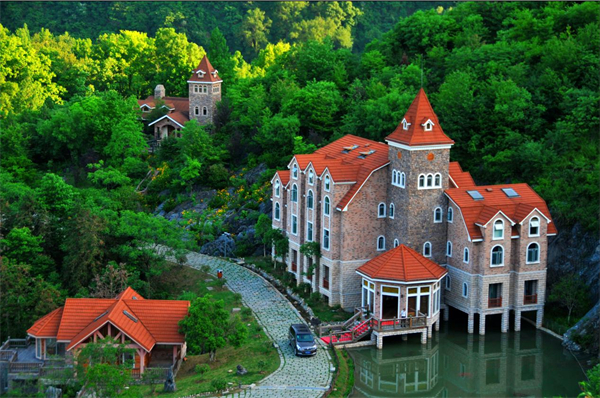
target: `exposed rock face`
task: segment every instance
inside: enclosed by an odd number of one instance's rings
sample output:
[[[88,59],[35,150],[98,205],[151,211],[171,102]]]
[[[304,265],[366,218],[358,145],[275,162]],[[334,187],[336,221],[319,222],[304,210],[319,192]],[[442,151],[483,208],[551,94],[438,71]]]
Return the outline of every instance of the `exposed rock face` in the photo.
[[[225,235],[221,235],[217,239],[202,246],[200,252],[203,254],[214,256],[228,257],[232,257],[234,252],[236,249],[236,243],[232,237]]]
[[[241,365],[237,365],[237,375],[244,375],[248,373],[248,371]]]
[[[565,333],[564,338],[563,345],[568,348],[574,351],[580,351],[582,348],[589,353],[597,353],[599,349],[600,331],[600,302],[598,302],[579,322]]]

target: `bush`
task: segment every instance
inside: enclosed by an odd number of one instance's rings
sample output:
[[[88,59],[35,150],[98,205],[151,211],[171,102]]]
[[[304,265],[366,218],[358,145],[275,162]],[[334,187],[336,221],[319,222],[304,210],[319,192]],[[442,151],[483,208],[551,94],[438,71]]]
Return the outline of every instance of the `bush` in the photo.
[[[267,362],[263,360],[260,360],[257,364],[258,369],[261,373],[265,370],[267,366]]]
[[[233,299],[234,301],[234,303],[241,303],[242,301],[242,295],[239,293],[234,293]]]
[[[314,292],[310,294],[310,300],[314,302],[317,302],[321,300],[322,296],[319,292]]]
[[[217,281],[215,283],[217,287],[222,288],[225,286],[226,282],[227,282],[225,278],[220,278],[222,279],[217,279]]]
[[[194,369],[197,374],[202,375],[206,373],[210,370],[210,366],[207,364],[197,364]]]
[[[200,271],[203,273],[207,274],[209,273],[211,269],[210,266],[209,266],[205,264],[200,267]]]
[[[241,311],[241,314],[244,319],[247,319],[251,317],[252,315],[252,311],[251,309],[247,307],[243,307]]]
[[[217,392],[221,392],[226,389],[227,385],[227,382],[223,379],[213,379],[211,383],[211,387]]]
[[[220,189],[227,188],[230,176],[226,168],[221,164],[214,164],[209,167],[208,171],[207,182],[209,186],[216,189]]]

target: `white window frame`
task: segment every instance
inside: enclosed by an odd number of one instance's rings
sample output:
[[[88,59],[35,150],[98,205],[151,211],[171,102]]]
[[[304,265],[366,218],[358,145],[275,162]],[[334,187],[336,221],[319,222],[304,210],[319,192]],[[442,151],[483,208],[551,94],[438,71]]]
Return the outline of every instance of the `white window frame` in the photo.
[[[432,246],[431,242],[428,241],[424,243],[423,248],[423,252],[422,252],[424,257],[432,257]],[[429,249],[429,254],[426,254],[426,250],[427,246]]]
[[[393,243],[393,247],[395,248],[399,246],[399,241],[398,239],[394,239]]]
[[[314,173],[312,169],[308,171],[308,181],[309,185],[313,185],[314,183]]]
[[[503,240],[504,238],[504,229],[505,227],[504,220],[500,219],[495,219],[492,225],[493,229],[492,230],[492,240]],[[501,236],[497,237],[496,236],[496,231],[501,231]],[[501,229],[497,229],[497,224],[501,225]]]
[[[330,249],[330,243],[331,237],[329,229],[325,228],[323,228],[323,249],[329,251]],[[327,239],[325,238],[327,235]]]
[[[395,207],[394,203],[390,203],[388,214],[388,215],[390,219],[394,219],[395,215]]]
[[[392,185],[398,185],[398,172],[396,170],[392,170]]]
[[[504,256],[505,258],[504,251],[505,251],[502,245],[498,244],[498,245],[493,246],[490,251],[490,267],[500,267],[504,266]],[[502,251],[502,260],[500,264],[493,264],[493,253],[495,248],[496,248],[499,247]]]
[[[402,120],[403,130],[407,131],[408,130],[410,125],[412,124],[410,122],[409,124],[405,118]]]
[[[434,186],[434,176],[432,173],[428,173],[426,177],[426,187],[429,188],[433,188]]]
[[[447,241],[447,249],[446,254],[448,257],[452,257],[452,253],[453,249],[452,243],[451,241]]]
[[[377,251],[384,251],[385,249],[385,236],[381,235],[377,237]],[[382,243],[380,246],[380,242]]]
[[[307,204],[306,205],[307,209],[313,210],[314,208],[314,194],[312,190],[310,189],[309,188],[307,195],[307,201],[306,199]]]
[[[443,212],[441,207],[436,207],[434,210],[434,223],[442,223],[443,221]],[[437,216],[439,213],[439,219]]]
[[[425,131],[432,131],[432,130],[434,123],[429,119],[421,126],[423,126]]]
[[[328,196],[325,196],[324,198],[323,215],[329,217],[331,212],[331,202]]]
[[[541,251],[541,247],[540,247],[539,243],[535,242],[531,242],[527,247],[526,254],[526,264],[535,264],[540,263]],[[529,261],[529,252],[530,248],[532,245],[536,245],[537,247],[537,260],[533,261]]]
[[[329,175],[328,175],[324,177],[324,189],[326,192],[330,192],[330,184],[331,180]]]
[[[281,185],[279,180],[276,180],[274,186],[274,191],[275,197],[280,197],[280,189]]]
[[[314,235],[313,224],[311,221],[307,221],[307,227],[306,236],[306,240],[309,242],[313,242],[314,238]],[[310,237],[309,234],[309,230],[310,232]]]
[[[467,298],[469,297],[469,286],[468,282],[463,282],[462,291],[462,297]]]
[[[298,201],[298,188],[296,184],[294,184],[292,185],[291,194],[291,202],[293,203],[297,203]]]
[[[274,218],[276,221],[280,221],[280,213],[281,211],[279,202],[276,202],[274,208]]]
[[[378,214],[377,218],[385,218],[386,216],[386,205],[384,202],[380,202],[382,203],[379,203],[378,208],[377,214]],[[383,208],[383,212],[381,211]]]
[[[470,259],[470,253],[468,248],[466,246],[463,251],[463,262],[467,264],[469,263]]]
[[[298,177],[298,168],[297,164],[293,164],[292,169],[292,178],[297,179]]]
[[[448,273],[445,278],[445,289],[449,291],[451,291],[451,277]]]
[[[400,178],[399,185],[401,188],[405,188],[406,180],[406,176],[404,172],[400,172]]]
[[[437,173],[435,174],[434,175],[434,181],[433,185],[435,188],[439,188],[442,186],[441,179],[441,173]]]
[[[529,221],[528,226],[529,232],[528,236],[531,237],[539,237],[540,235],[541,223],[539,218],[537,217],[532,217]],[[537,222],[537,233],[533,234],[531,232],[532,227],[535,227],[531,225],[534,221]]]
[[[298,219],[297,215],[292,215],[291,218],[291,234],[297,236],[298,234]]]
[[[421,189],[425,189],[426,187],[426,178],[425,174],[420,174],[418,178],[418,188]]]
[[[449,207],[447,213],[447,222],[449,223],[453,223],[453,208],[451,207]]]

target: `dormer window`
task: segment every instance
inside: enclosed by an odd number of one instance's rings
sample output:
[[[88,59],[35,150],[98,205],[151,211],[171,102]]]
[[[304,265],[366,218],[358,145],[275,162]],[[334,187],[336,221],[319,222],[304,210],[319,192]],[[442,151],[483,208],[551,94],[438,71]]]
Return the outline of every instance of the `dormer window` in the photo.
[[[141,110],[142,108],[142,112],[148,112],[152,109],[147,105],[146,104],[142,105]]]
[[[216,77],[216,76],[218,72],[217,70],[213,70],[215,71],[211,72],[212,76],[215,77]]]
[[[197,74],[200,78],[205,77],[203,76],[207,73],[202,70],[199,70],[196,72]]]
[[[425,131],[432,131],[432,130],[434,123],[430,120],[432,119],[428,119],[421,125],[423,126]]]
[[[408,129],[411,124],[410,122],[409,124],[405,118],[402,120],[403,130],[408,130]]]

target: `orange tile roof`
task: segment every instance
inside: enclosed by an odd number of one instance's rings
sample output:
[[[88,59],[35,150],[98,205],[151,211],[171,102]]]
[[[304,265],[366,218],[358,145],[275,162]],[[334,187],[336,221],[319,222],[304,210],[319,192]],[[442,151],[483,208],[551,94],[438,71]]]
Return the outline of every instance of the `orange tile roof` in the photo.
[[[319,149],[311,154],[294,155],[294,159],[298,162],[300,170],[305,170],[311,163],[317,175],[321,176],[327,168],[334,182],[354,182],[352,187],[336,206],[342,210],[348,206],[353,198],[372,172],[388,164],[388,145],[353,135],[347,135]]]
[[[527,184],[522,183],[518,184],[512,184],[485,186],[477,186],[446,189],[445,193],[460,209],[466,224],[471,239],[482,239],[482,234],[480,228],[476,224],[484,225],[500,211],[501,211],[515,223],[519,223],[526,217],[536,208],[547,218],[551,221],[551,215],[545,201]],[[520,196],[511,198],[506,195],[502,190],[504,188],[513,188]],[[483,200],[475,200],[467,193],[471,190],[476,190],[483,196]],[[557,230],[554,222],[548,223],[548,234],[556,234]]]
[[[210,62],[205,55],[200,62],[200,63],[196,69],[194,69],[192,74],[188,81],[201,82],[218,82],[223,80],[218,76],[218,70],[214,69]],[[200,77],[201,74],[196,73],[199,71],[204,71],[204,76]]]
[[[168,343],[184,343],[184,336],[179,331],[178,322],[186,316],[190,305],[189,301],[158,300],[146,300],[133,289],[128,288],[114,299],[94,299],[90,298],[74,299],[67,299],[64,306],[38,320],[27,332],[33,336],[38,337],[55,337],[60,341],[68,341],[67,351],[72,349],[108,322],[114,326],[149,352],[155,344]]]
[[[407,130],[404,130],[402,123],[385,139],[411,146],[449,144],[454,144],[453,140],[446,136],[441,127],[437,116],[434,112],[428,99],[422,87],[419,92],[408,109],[404,117],[410,125]],[[431,131],[425,131],[423,125],[427,120],[431,120],[434,124]]]
[[[290,177],[290,171],[288,170],[280,170],[282,171],[277,171],[276,173],[279,177],[283,186],[285,187],[289,183]]]
[[[469,172],[463,171],[459,163],[460,162],[449,162],[449,171],[451,187],[456,188],[460,187],[461,188],[472,187],[476,185],[472,177]]]
[[[27,333],[33,335],[41,337],[55,337],[57,334],[61,319],[63,311],[63,307],[59,307],[53,311],[36,321],[32,327],[27,330]]]
[[[426,258],[414,250],[404,245],[401,245],[374,258],[358,268],[356,272],[373,279],[379,279],[403,282],[411,282],[429,280],[437,280],[446,274],[448,271],[436,263]]]
[[[168,118],[169,118],[174,121],[178,124],[182,126],[184,126],[187,121],[189,121],[188,117],[182,113],[175,111],[177,112],[172,112],[161,117],[157,119],[150,123],[149,122],[149,126],[151,126],[163,119]]]
[[[168,107],[184,114],[189,115],[189,98],[185,97],[163,97],[163,100]],[[138,104],[140,107],[145,104],[151,107],[151,108],[155,108],[156,105],[154,96],[150,95],[146,99],[138,100]]]

